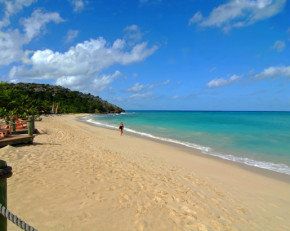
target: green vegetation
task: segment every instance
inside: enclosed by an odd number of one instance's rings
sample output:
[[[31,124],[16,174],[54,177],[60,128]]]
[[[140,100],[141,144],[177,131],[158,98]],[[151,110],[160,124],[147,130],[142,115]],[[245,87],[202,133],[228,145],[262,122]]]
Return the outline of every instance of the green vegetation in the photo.
[[[54,86],[46,84],[24,83],[18,83],[16,84],[4,82],[0,82],[0,118],[9,115],[17,115],[23,118],[33,114],[50,114],[54,102],[55,109],[58,103],[58,109],[57,113],[61,114],[62,113],[119,113],[124,112],[124,110],[103,100],[97,96],[94,96],[90,94],[85,94],[77,91],[73,91],[59,86]]]

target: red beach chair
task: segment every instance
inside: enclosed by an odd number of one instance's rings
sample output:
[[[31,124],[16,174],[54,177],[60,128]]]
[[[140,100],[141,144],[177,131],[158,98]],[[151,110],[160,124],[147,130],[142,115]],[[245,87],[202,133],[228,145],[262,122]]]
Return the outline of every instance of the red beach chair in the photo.
[[[14,116],[15,120],[16,130],[24,129],[27,128],[27,120],[19,120],[19,119],[18,117],[14,115],[13,118]],[[10,118],[11,120],[13,119],[11,118]]]
[[[4,139],[3,138],[11,136],[12,132],[11,126],[9,125],[0,125],[0,139]]]

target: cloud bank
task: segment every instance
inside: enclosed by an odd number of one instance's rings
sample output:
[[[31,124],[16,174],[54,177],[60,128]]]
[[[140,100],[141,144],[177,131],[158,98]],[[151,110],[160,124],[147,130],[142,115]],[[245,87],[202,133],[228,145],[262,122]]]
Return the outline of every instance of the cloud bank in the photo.
[[[20,18],[19,22],[20,28],[14,29],[10,22],[11,16],[18,13],[24,8],[33,4],[37,0],[17,0],[13,1],[5,0],[0,0],[0,5],[4,13],[0,23],[0,67],[9,66],[10,70],[8,76],[10,82],[44,80],[49,81],[62,86],[77,90],[84,91],[99,92],[109,87],[112,82],[122,74],[117,70],[109,75],[103,73],[106,69],[116,64],[123,65],[128,65],[142,61],[155,52],[159,48],[156,46],[149,47],[147,42],[141,42],[142,37],[142,33],[138,26],[134,24],[124,29],[125,35],[124,39],[116,39],[112,44],[101,37],[96,39],[92,39],[76,44],[64,52],[55,51],[50,49],[34,50],[25,50],[24,47],[30,43],[41,34],[46,33],[46,25],[49,23],[61,23],[65,22],[58,12],[44,12],[44,10],[37,9],[33,11],[30,17]],[[87,2],[82,0],[67,0],[73,5],[75,13],[83,10]],[[65,43],[72,43],[74,39],[78,36],[79,30],[69,30],[65,39]]]
[[[26,59],[25,55],[28,52],[23,50],[23,46],[30,43],[32,39],[38,36],[41,32],[45,30],[45,25],[51,22],[59,23],[64,21],[57,12],[48,13],[44,13],[40,10],[35,10],[32,14],[32,16],[28,18],[24,18],[20,20],[20,24],[23,26],[24,35],[17,29],[9,28],[5,30],[0,28],[0,66],[8,65],[14,62],[18,62]],[[8,8],[6,10],[6,14],[9,15],[18,11],[15,10],[13,11]],[[26,1],[30,3],[33,1]]]
[[[15,14],[16,14],[21,11],[24,7],[28,7],[29,6],[33,3],[37,1],[38,0],[16,0],[12,1],[4,0],[0,0],[0,7],[3,7],[4,11],[4,15],[1,21],[0,22],[0,29],[9,25],[10,23],[10,17]]]
[[[55,52],[49,49],[35,51],[30,59],[30,68],[25,65],[18,66],[14,66],[9,73],[9,78],[11,79],[23,78],[35,80],[51,79],[55,79],[57,84],[79,90],[83,90],[88,89],[81,83],[85,83],[95,90],[102,83],[106,86],[121,73],[99,76],[100,72],[115,64],[127,65],[144,60],[146,58],[151,55],[158,49],[156,45],[149,48],[147,42],[140,43],[136,45],[129,51],[126,48],[126,41],[118,38],[111,46],[104,38],[100,37],[97,39],[91,39],[82,43],[78,43],[76,46],[72,47],[65,53]],[[105,89],[101,87],[98,89],[102,90]]]

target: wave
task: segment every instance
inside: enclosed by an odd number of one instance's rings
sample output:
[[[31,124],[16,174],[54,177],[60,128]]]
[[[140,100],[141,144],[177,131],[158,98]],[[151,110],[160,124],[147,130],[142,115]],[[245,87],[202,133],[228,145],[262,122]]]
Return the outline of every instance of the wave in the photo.
[[[284,164],[278,164],[270,162],[263,161],[259,161],[248,158],[235,156],[234,155],[215,152],[212,148],[192,143],[179,141],[177,140],[166,138],[160,137],[147,133],[137,131],[132,129],[126,128],[124,128],[125,131],[156,140],[162,141],[184,146],[189,148],[193,148],[194,149],[199,150],[204,154],[214,156],[223,159],[239,163],[245,164],[247,165],[269,170],[276,172],[285,174],[290,175],[290,167]],[[92,119],[88,116],[83,118],[86,122],[93,124],[97,126],[109,128],[114,129],[118,129],[118,127],[109,124],[101,123]]]

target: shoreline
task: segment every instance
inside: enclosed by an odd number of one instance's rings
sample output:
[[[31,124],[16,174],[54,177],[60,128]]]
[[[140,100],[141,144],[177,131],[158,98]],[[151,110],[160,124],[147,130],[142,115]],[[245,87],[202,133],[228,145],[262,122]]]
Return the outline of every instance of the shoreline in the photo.
[[[289,183],[244,169],[225,161],[218,160],[193,151],[189,151],[176,146],[172,146],[151,140],[129,135],[120,136],[119,131],[99,127],[84,123],[78,120],[79,115],[64,115],[52,117],[44,117],[42,122],[36,122],[36,127],[41,133],[35,137],[33,145],[8,146],[0,149],[0,155],[13,169],[13,176],[7,180],[8,198],[8,209],[31,225],[39,230],[73,231],[80,230],[158,230],[210,230],[287,230],[290,226],[290,197],[290,187]],[[15,231],[19,228],[8,221],[8,230]]]
[[[134,132],[128,131],[124,131],[127,132],[123,135],[128,135],[130,136],[148,140],[166,145],[167,145],[181,149],[190,153],[193,155],[199,155],[200,157],[207,158],[211,158],[228,164],[232,164],[242,169],[258,174],[278,180],[282,181],[286,183],[290,184],[290,176],[289,174],[283,173],[268,169],[239,162],[227,159],[217,156],[209,154],[204,153],[200,150],[196,148],[192,147],[188,147],[182,144],[172,142],[159,139],[151,138],[153,137],[145,136]],[[90,113],[89,115],[77,117],[77,120],[84,123],[89,124],[89,125],[106,129],[113,131],[117,131],[115,130],[117,129],[109,127],[96,124],[86,121],[84,118],[91,115]]]

